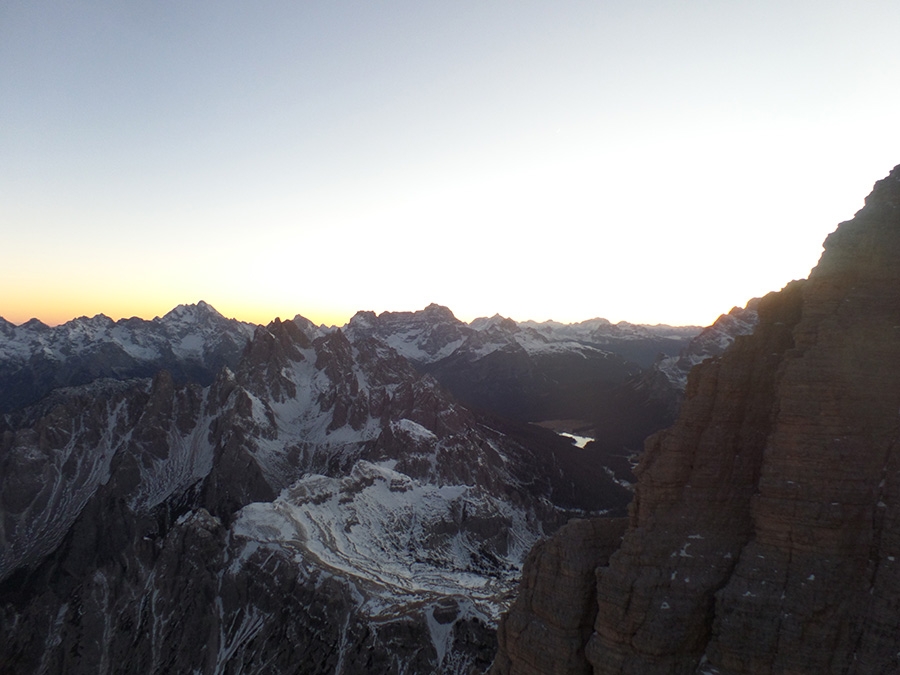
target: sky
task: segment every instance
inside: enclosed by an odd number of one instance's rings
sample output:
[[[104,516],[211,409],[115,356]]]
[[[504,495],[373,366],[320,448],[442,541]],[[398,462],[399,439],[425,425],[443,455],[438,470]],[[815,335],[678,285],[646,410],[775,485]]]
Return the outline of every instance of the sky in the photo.
[[[465,321],[497,313],[519,320],[579,321],[599,316],[614,321],[705,325],[733,307],[809,274],[826,235],[860,209],[873,184],[900,162],[899,3],[884,1],[568,1],[267,1],[0,0],[0,316],[18,324],[36,316],[50,325],[91,315],[153,318],[180,304],[205,300],[225,315],[258,323],[300,314],[318,323],[342,325],[358,310],[412,311],[436,301]]]

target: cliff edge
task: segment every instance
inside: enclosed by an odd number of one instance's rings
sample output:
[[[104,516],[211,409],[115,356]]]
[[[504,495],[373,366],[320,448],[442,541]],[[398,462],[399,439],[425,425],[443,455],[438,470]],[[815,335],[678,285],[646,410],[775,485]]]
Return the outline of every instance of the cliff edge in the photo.
[[[638,484],[622,545],[596,573],[596,599],[587,613],[597,615],[578,668],[595,673],[900,673],[900,474],[900,166],[886,178],[878,182],[862,209],[827,238],[823,255],[807,280],[796,281],[759,301],[759,324],[752,335],[738,338],[729,352],[692,370],[681,412],[674,426],[649,438],[638,471]],[[494,673],[529,673],[528,659],[507,639],[495,663]],[[504,624],[525,625],[530,618],[516,613],[536,610],[518,601]],[[539,653],[543,647],[536,633],[530,636],[528,650]],[[555,602],[577,606],[584,594]],[[525,570],[526,579],[541,576],[542,570]]]

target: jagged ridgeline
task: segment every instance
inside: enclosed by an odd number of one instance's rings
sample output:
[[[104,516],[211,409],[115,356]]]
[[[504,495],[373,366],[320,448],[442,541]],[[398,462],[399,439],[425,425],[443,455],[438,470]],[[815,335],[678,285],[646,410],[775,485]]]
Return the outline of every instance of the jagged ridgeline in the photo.
[[[0,414],[37,402],[56,388],[87,384],[101,378],[121,379],[150,377],[164,368],[180,383],[192,381],[209,386],[223,366],[235,369],[248,339],[253,335],[254,325],[225,318],[204,301],[194,305],[177,307],[162,317],[147,321],[136,317],[115,322],[106,316],[82,317],[52,329],[35,318],[18,327],[0,318]]]
[[[740,337],[724,355],[692,370],[683,403],[676,425],[648,439],[622,544],[614,521],[572,523],[531,553],[518,599],[499,630],[501,649],[491,673],[643,673],[840,673],[900,673],[900,319],[900,166],[877,183],[862,209],[826,239],[824,253],[807,280],[794,282],[758,302],[758,324],[752,336]]]

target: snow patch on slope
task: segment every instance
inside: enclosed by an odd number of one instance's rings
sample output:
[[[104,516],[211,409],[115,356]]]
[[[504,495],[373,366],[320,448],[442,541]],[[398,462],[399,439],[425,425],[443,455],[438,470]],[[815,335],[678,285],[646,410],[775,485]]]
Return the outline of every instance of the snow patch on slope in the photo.
[[[310,474],[286,489],[272,504],[252,504],[241,510],[232,530],[236,535],[291,551],[301,549],[315,556],[326,567],[357,578],[369,592],[367,611],[374,617],[427,594],[468,597],[492,622],[497,620],[502,609],[496,600],[514,587],[525,554],[540,536],[525,512],[470,485],[437,485],[420,482],[383,464],[359,461],[344,479]]]

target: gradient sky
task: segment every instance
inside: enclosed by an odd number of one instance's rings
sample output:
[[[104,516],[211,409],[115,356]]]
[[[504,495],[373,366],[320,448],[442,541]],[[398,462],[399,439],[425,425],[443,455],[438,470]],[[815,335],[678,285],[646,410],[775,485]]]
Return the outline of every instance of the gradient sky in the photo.
[[[900,161],[899,2],[668,1],[517,2],[309,2],[0,0],[0,315],[17,324],[35,316],[50,324],[100,312],[114,318],[161,315],[176,305],[205,299],[224,314],[258,323],[301,314],[317,322],[343,324],[356,310],[413,310],[438,301],[464,320],[496,313],[520,319],[579,321],[596,316],[642,323],[706,324],[730,308],[808,274],[827,234],[857,211],[874,183]]]

